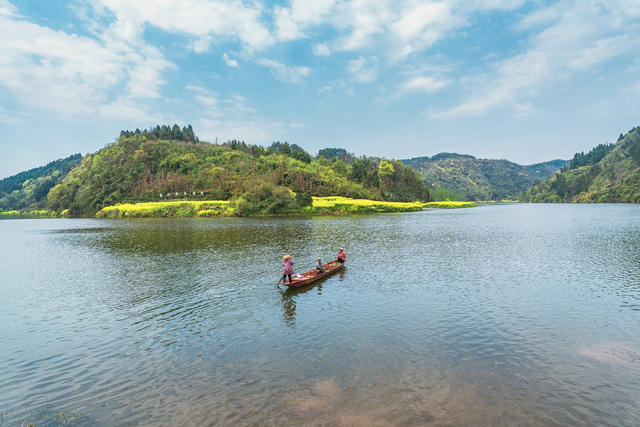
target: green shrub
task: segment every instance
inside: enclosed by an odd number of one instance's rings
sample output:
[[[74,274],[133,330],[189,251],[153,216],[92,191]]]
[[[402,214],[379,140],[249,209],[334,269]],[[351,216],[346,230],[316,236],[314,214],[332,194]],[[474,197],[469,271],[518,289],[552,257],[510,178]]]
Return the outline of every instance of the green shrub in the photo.
[[[295,197],[288,188],[264,183],[244,193],[232,203],[239,215],[264,214],[276,214],[289,212],[298,208]]]
[[[308,206],[312,206],[313,202],[313,198],[309,192],[296,193],[295,200],[298,207],[303,208]]]

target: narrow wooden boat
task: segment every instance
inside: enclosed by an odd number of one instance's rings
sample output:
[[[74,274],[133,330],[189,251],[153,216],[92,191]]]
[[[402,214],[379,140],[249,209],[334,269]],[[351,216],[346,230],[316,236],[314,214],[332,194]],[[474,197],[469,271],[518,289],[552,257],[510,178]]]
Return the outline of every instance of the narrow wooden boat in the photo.
[[[292,283],[285,283],[285,285],[292,287],[298,287],[310,284],[324,277],[326,277],[340,270],[344,267],[344,263],[340,263],[336,260],[330,262],[323,265],[324,272],[318,273],[315,268],[311,270],[301,274],[292,276]]]

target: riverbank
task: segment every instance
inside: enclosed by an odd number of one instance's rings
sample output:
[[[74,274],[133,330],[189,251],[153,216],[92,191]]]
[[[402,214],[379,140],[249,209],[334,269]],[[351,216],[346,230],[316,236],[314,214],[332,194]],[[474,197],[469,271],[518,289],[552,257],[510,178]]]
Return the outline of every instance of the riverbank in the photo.
[[[189,200],[174,200],[169,201],[126,203],[105,207],[96,214],[96,218],[142,218],[165,217],[227,217],[236,216],[236,210],[233,204],[228,201],[220,200],[199,201]],[[339,196],[329,196],[327,197],[313,197],[312,205],[301,209],[290,212],[284,215],[331,215],[406,212],[415,212],[426,208],[449,209],[475,207],[475,202],[446,201],[440,202],[391,202],[366,199],[356,199]],[[69,216],[67,209],[61,212],[49,210],[13,211],[0,212],[0,219],[39,218],[65,218]]]
[[[228,201],[215,200],[207,201],[175,200],[177,201],[134,203],[121,204],[105,207],[95,215],[99,218],[133,218],[156,217],[227,217],[237,214],[234,205]],[[287,213],[288,214],[317,215],[377,213],[388,212],[409,212],[420,211],[424,204],[420,202],[389,202],[364,199],[355,199],[338,196],[330,196],[328,197],[313,197],[312,205],[304,208]]]
[[[66,211],[59,213],[55,211],[49,210],[35,210],[27,211],[12,210],[8,211],[4,211],[0,212],[0,219],[14,219],[45,218],[51,218],[64,217]]]

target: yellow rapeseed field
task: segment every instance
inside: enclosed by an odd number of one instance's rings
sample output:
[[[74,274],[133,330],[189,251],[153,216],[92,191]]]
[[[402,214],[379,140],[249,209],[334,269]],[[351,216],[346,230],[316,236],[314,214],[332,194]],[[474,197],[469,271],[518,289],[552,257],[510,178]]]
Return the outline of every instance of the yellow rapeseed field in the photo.
[[[460,201],[440,201],[438,202],[434,202],[424,203],[423,206],[427,208],[452,209],[457,208],[461,208],[476,207],[476,202]]]
[[[96,216],[100,218],[123,218],[128,217],[132,218],[143,217],[182,217],[205,216],[227,216],[232,214],[233,210],[229,205],[229,201],[212,200],[214,201],[194,201],[182,200],[178,201],[148,202],[119,204],[106,207],[99,211]]]
[[[230,216],[234,214],[235,210],[229,201],[216,200],[200,201],[178,200],[174,201],[127,203],[105,207],[95,215],[100,218],[132,218],[155,217],[205,217]],[[461,202],[453,201],[422,203],[424,202],[392,202],[363,199],[356,199],[339,196],[330,196],[326,197],[313,197],[313,205],[292,213],[311,214],[351,214],[389,212],[405,212],[420,211],[423,207],[434,208],[459,208],[475,206],[475,202]]]
[[[313,205],[305,210],[310,213],[364,213],[387,212],[401,212],[418,211],[422,209],[422,202],[390,202],[365,199],[355,199],[339,196],[329,196],[327,197],[313,197]]]

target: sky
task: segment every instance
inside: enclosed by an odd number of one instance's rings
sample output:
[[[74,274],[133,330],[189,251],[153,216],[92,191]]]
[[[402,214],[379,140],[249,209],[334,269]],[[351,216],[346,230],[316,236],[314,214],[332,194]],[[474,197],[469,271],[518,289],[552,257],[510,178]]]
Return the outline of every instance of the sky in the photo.
[[[277,140],[298,144],[313,154],[324,147],[342,147],[353,153],[400,159],[454,151],[483,158],[503,158],[523,164],[570,157],[575,153],[612,140],[640,123],[640,0],[577,1],[473,0],[296,0],[271,2],[234,0],[74,0],[70,1],[0,0],[0,178],[73,154],[94,152],[116,139],[122,129],[147,128],[156,124],[191,124],[200,139],[223,142],[233,138],[266,146]]]

